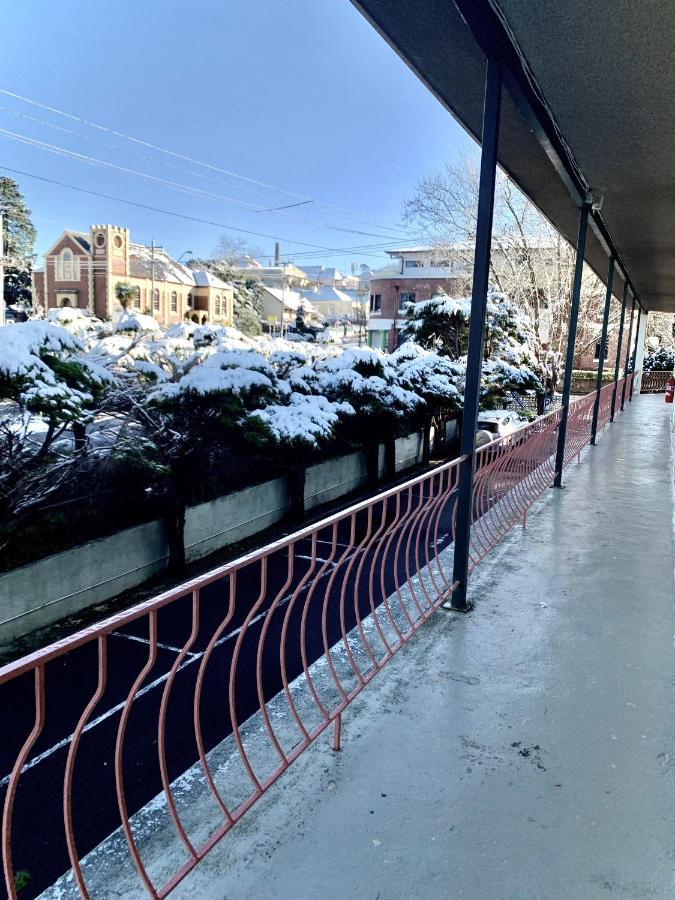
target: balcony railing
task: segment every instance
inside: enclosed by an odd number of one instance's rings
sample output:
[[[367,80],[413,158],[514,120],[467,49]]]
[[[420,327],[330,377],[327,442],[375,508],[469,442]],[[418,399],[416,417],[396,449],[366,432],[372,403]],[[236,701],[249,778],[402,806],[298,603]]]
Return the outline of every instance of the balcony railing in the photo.
[[[674,375],[671,371],[645,371],[642,376],[640,393],[660,393],[665,392],[668,380]]]
[[[5,883],[9,897],[16,898],[18,869],[31,870],[33,897],[69,869],[81,896],[89,897],[83,858],[120,826],[140,883],[151,897],[165,897],[325,730],[332,727],[334,747],[339,748],[342,712],[452,594],[452,551],[459,459],[447,463],[0,669],[0,691],[8,724],[0,756],[6,769],[2,840]],[[470,564],[473,569],[516,523],[525,526],[528,508],[553,484],[558,430],[562,412],[559,408],[513,434],[477,449]],[[157,797],[183,850],[183,860],[168,873],[147,857],[133,815]],[[175,793],[177,779],[193,766],[218,810],[218,821],[205,837]],[[594,392],[570,403],[564,465],[568,465],[590,441]],[[614,383],[600,390],[599,428],[609,422]],[[628,376],[625,399],[629,399],[633,376]],[[624,380],[617,385],[618,411]]]

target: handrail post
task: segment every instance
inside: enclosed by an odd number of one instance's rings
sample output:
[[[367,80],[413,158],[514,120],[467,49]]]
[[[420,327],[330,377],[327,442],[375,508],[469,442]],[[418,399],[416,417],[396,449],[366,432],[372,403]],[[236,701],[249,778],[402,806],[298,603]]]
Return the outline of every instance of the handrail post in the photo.
[[[558,432],[558,440],[556,456],[554,487],[562,488],[562,472],[563,468],[570,395],[580,297],[584,260],[587,229],[590,206],[584,202],[580,210],[578,234],[570,315],[568,326],[568,334],[567,349],[562,401],[562,412]]]
[[[473,606],[467,599],[467,588],[473,503],[473,484],[475,468],[475,439],[480,393],[491,245],[502,88],[502,68],[499,60],[488,58],[486,67],[480,176],[467,362],[466,369],[461,446],[461,453],[464,458],[459,467],[456,509],[457,513],[454,543],[453,582],[458,583],[451,597],[451,609],[466,612]]]
[[[590,442],[592,446],[596,444],[597,425],[599,412],[600,398],[600,392],[602,388],[602,382],[607,340],[609,318],[611,302],[615,259],[610,255],[607,279],[607,285],[602,328],[599,356],[598,369],[596,381],[596,394],[594,404],[591,431],[591,437]]]
[[[624,282],[623,296],[622,301],[622,308],[619,331],[615,363],[614,382],[611,404],[610,422],[614,422],[619,372],[621,352],[623,337],[625,315],[627,303],[628,283]]]
[[[638,306],[638,316],[636,324],[635,337],[635,341],[633,353],[633,378],[631,379],[631,383],[629,395],[629,402],[632,402],[635,377],[637,373],[637,350],[640,327],[642,312],[642,308],[640,304]]]
[[[624,376],[622,388],[621,403],[620,410],[624,411],[626,392],[626,381],[628,373],[628,369],[630,358],[633,325],[636,302],[636,296],[633,294],[627,342],[624,369]]]

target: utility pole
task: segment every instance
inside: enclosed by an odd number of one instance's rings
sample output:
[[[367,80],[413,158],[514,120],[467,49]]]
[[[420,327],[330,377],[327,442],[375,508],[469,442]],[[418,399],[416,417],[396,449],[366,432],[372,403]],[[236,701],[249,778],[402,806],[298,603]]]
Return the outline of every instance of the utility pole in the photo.
[[[0,209],[0,326],[5,325],[6,323],[6,306],[4,298],[4,220],[2,211]]]
[[[285,271],[285,263],[282,267],[282,299],[281,304],[280,327],[280,338],[283,338],[284,332],[285,297],[286,282]],[[278,241],[274,248],[278,256]]]
[[[151,241],[151,294],[150,305],[151,315],[154,316],[155,307],[154,300],[154,260],[155,242],[153,237]]]

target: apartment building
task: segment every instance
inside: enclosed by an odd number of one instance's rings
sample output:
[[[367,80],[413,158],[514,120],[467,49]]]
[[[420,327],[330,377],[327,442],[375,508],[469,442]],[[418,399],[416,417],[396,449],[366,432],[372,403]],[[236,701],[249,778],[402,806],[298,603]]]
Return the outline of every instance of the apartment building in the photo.
[[[386,268],[373,272],[370,278],[369,315],[367,330],[369,346],[389,351],[396,347],[400,330],[405,319],[405,304],[429,299],[441,290],[451,296],[461,296],[468,291],[471,281],[471,271],[461,248],[439,250],[429,247],[410,247],[387,251],[393,262]]]

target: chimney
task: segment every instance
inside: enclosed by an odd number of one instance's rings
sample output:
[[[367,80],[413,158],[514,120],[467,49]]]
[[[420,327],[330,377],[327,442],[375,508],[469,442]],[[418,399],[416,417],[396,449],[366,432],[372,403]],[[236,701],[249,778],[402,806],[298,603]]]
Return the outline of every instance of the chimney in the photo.
[[[279,267],[280,263],[280,246],[279,241],[275,242],[275,266]]]

